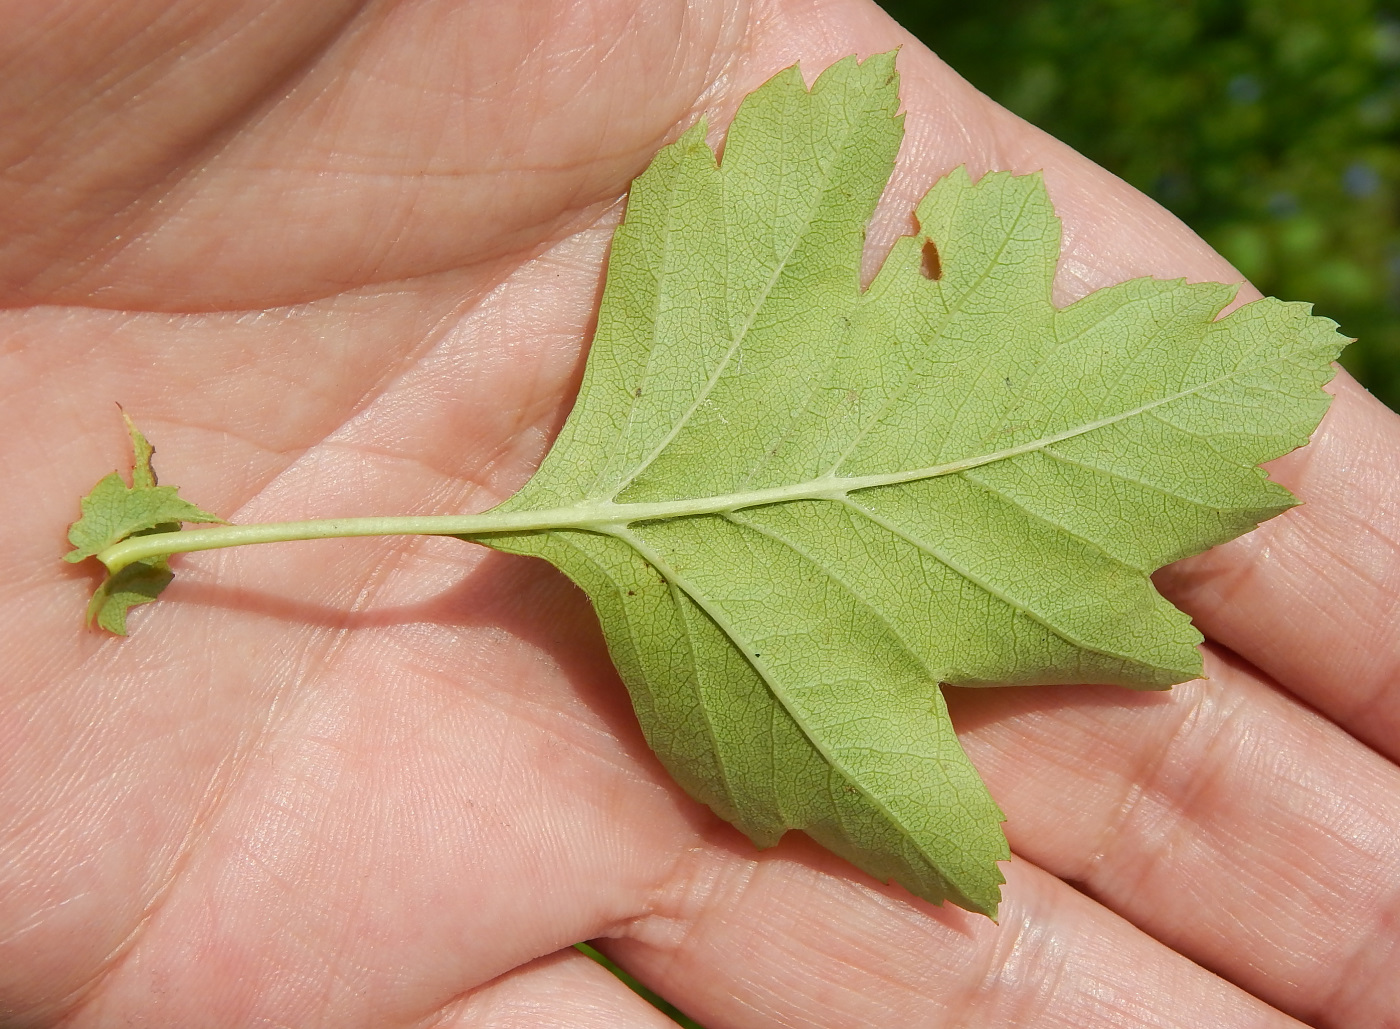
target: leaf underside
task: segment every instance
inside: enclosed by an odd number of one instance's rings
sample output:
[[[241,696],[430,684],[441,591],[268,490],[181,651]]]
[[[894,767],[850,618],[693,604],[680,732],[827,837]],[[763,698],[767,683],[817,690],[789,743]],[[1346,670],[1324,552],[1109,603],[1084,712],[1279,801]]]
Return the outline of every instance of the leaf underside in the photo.
[[[1039,176],[985,175],[977,184],[960,168],[934,186],[917,210],[918,233],[899,240],[869,289],[859,287],[864,228],[889,176],[902,134],[893,53],[835,64],[808,90],[794,67],[746,98],[728,133],[721,167],[698,126],[663,151],[634,186],[613,244],[600,318],[578,402],[537,475],[500,512],[695,500],[687,516],[479,538],[495,548],[549,559],[589,593],[648,740],[681,786],[764,847],[797,828],[878,878],[898,882],[920,897],[994,915],[1003,880],[996,863],[1008,857],[999,811],[954,737],[939,686],[1096,682],[1154,690],[1200,675],[1199,634],[1150,584],[1155,568],[1239,535],[1295,503],[1257,465],[1304,444],[1328,404],[1322,389],[1344,340],[1306,305],[1260,300],[1216,321],[1236,287],[1141,279],[1099,291],[1062,310],[1050,301],[1061,231]]]

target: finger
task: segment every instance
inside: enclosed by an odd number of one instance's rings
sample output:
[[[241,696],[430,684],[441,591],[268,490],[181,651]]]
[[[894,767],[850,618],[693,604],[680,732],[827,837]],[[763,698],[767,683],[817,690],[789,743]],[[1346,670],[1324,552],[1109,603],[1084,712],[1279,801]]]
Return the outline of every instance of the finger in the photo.
[[[964,164],[974,178],[989,170],[1008,170],[1019,174],[1042,173],[1063,228],[1063,248],[1055,282],[1058,304],[1135,276],[1238,282],[1243,278],[1181,221],[1128,184],[981,94],[868,0],[840,0],[823,4],[819,19],[805,3],[780,3],[763,13],[742,53],[743,64],[725,80],[724,104],[736,104],[742,93],[800,58],[807,78],[851,52],[864,56],[900,46],[898,66],[906,132],[896,168],[870,229],[870,271],[896,236],[910,232],[910,215],[935,180]]]
[[[1400,1008],[1400,980],[1394,976],[1400,940],[1400,770],[1232,658],[1210,656],[1209,679],[1180,686],[1166,694],[1131,694],[1108,686],[950,692],[950,703],[967,751],[1008,816],[1007,833],[1015,851],[1085,890],[1160,940],[1298,1018],[1316,1025],[1358,1027],[1389,1025]]]
[[[910,900],[902,891],[879,887],[794,837],[762,855],[698,848],[644,917],[632,921],[606,949],[622,965],[703,1024],[741,1029],[799,1025],[827,1028],[916,1025],[976,1025],[1046,1029],[1284,1027],[1297,1023],[1165,948],[1081,894],[1021,860],[1006,865],[1008,883],[998,925],[953,907],[937,908]]]
[[[439,1017],[422,1024],[423,1029],[675,1029],[676,1023],[638,996],[596,962],[571,949],[528,963],[474,990],[445,1007]]]
[[[1241,538],[1163,570],[1156,579],[1164,593],[1191,614],[1204,633],[1230,647],[1352,733],[1394,759],[1400,758],[1400,521],[1399,463],[1400,419],[1344,375],[1336,382],[1337,400],[1308,447],[1274,463],[1269,474],[1304,500],[1302,505]]]

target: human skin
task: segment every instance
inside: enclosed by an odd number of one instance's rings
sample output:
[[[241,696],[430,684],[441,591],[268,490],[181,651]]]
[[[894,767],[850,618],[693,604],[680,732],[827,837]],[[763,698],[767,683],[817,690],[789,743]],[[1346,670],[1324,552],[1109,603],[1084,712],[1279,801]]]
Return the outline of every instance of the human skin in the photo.
[[[809,78],[837,58],[899,46],[907,140],[869,241],[872,269],[930,183],[953,167],[1043,172],[1066,231],[1058,301],[1137,275],[1233,281],[1240,277],[1186,228],[1146,198],[976,93],[871,5],[857,0],[669,3],[609,0],[366,3],[9,2],[0,11],[0,526],[0,1021],[13,1026],[657,1027],[669,1023],[569,945],[587,938],[710,1028],[793,1026],[1265,1027],[1305,1023],[1361,1029],[1400,1021],[1400,502],[1394,479],[1400,424],[1344,374],[1314,443],[1270,468],[1306,502],[1248,536],[1158,574],[1159,585],[1207,633],[1207,679],[1154,695],[1094,686],[947,691],[962,740],[1005,811],[1012,849],[999,924],[877,883],[795,834],[762,853],[676,788],[644,745],[585,598],[549,567],[447,539],[320,541],[184,556],[162,603],[134,611],[130,639],[103,637],[80,625],[95,572],[59,561],[78,495],[127,459],[117,400],[158,445],[157,468],[191,500],[237,521],[485,510],[524,484],[562,422],[579,379],[611,230],[630,179],[701,114],[722,127],[745,92],[796,60]]]

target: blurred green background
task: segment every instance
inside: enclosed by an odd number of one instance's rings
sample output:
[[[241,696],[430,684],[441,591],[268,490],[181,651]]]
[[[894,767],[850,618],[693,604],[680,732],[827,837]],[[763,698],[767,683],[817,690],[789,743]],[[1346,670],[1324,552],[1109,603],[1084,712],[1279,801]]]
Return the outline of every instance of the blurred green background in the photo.
[[[1308,301],[1357,339],[1342,362],[1392,409],[1400,409],[1400,229],[1395,192],[1400,180],[1400,0],[892,0],[881,5],[979,89],[1131,183],[1182,218],[1268,295]]]

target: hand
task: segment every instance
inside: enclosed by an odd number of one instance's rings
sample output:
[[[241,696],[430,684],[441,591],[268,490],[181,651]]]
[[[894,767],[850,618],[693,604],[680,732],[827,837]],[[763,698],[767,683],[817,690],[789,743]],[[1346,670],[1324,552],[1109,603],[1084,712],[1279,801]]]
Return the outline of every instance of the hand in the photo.
[[[594,937],[622,964],[709,1026],[1181,1026],[1385,1026],[1400,1017],[1400,730],[1396,418],[1346,379],[1316,441],[1272,469],[1307,505],[1158,579],[1211,638],[1207,680],[1150,696],[1102,687],[948,691],[966,747],[1006,812],[1013,849],[1000,924],[875,883],[795,834],[763,853],[677,790],[644,746],[584,598],[548,567],[443,539],[321,541],[188,556],[161,604],[134,612],[131,639],[102,638],[79,627],[93,573],[58,561],[77,495],[124,460],[119,400],[158,445],[157,468],[191,500],[238,521],[489,508],[525,482],[569,408],[620,198],[657,149],[703,113],[722,126],[743,94],[799,58],[809,77],[838,57],[901,45],[906,149],[871,236],[872,268],[933,180],[956,165],[1044,172],[1067,233],[1059,302],[1135,275],[1237,280],[1233,270],[1158,206],[978,95],[868,4],[583,2],[349,4],[71,1],[9,13],[1,47],[0,408],[5,474],[0,799],[0,1009],[13,1025],[660,1026],[670,1024],[568,944]]]

